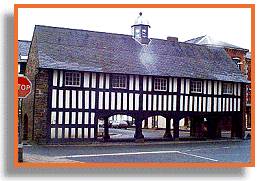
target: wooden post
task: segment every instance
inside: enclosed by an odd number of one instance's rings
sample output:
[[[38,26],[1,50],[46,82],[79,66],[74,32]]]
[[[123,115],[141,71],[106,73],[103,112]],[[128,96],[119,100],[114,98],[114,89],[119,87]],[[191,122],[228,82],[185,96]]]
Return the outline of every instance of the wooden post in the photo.
[[[165,133],[163,137],[164,139],[168,139],[168,140],[172,139],[171,128],[171,118],[166,118],[166,129]]]
[[[140,118],[136,118],[135,121],[135,132],[134,137],[136,142],[144,142],[144,135],[142,133],[142,119]]]
[[[179,120],[180,122],[179,118],[174,118],[173,121],[173,139],[178,140],[179,138]]]
[[[109,130],[109,122],[108,117],[105,117],[104,120],[104,131],[103,140],[106,141],[110,139]]]

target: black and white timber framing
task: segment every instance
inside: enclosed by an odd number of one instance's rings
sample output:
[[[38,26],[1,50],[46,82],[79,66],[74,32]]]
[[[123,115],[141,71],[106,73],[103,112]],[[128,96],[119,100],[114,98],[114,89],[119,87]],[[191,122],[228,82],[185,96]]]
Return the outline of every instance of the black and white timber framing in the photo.
[[[113,74],[86,72],[79,72],[81,76],[81,83],[79,87],[75,87],[65,86],[64,74],[67,70],[54,70],[50,72],[51,85],[49,88],[49,104],[50,135],[50,139],[54,140],[71,141],[71,139],[78,141],[82,141],[86,139],[97,139],[98,127],[98,119],[102,118],[106,119],[111,116],[119,114],[127,115],[135,118],[135,122],[141,122],[151,116],[161,115],[167,118],[173,119],[174,122],[188,116],[203,115],[203,116],[210,115],[214,113],[227,114],[241,111],[242,96],[241,95],[241,83],[233,83],[233,94],[223,94],[222,81],[206,80],[202,80],[202,93],[191,93],[190,88],[190,78],[186,78],[166,77],[168,83],[168,87],[167,91],[154,91],[154,76],[126,75],[127,79],[126,89],[111,88],[111,78]]]

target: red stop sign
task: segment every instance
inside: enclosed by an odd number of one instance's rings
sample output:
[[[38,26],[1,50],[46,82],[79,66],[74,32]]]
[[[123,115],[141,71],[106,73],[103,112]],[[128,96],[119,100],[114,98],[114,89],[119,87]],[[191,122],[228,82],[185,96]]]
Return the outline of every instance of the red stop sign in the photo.
[[[21,98],[25,98],[30,94],[31,90],[31,83],[29,79],[25,76],[19,76],[18,79],[18,97]]]

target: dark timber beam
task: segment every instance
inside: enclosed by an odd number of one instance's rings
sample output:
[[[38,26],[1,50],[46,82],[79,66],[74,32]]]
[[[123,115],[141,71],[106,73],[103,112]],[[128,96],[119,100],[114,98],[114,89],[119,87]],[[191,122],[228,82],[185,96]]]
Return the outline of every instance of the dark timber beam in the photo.
[[[136,142],[144,142],[144,137],[142,133],[142,119],[140,118],[136,118],[135,121],[135,132],[134,137]]]
[[[176,140],[180,139],[179,138],[179,120],[180,122],[179,118],[174,118],[173,121],[173,130],[174,128],[173,134],[173,138]]]
[[[108,117],[105,117],[104,120],[104,131],[103,140],[106,141],[110,139],[109,130],[109,122]]]
[[[165,133],[163,137],[164,139],[168,139],[168,140],[172,139],[171,128],[171,118],[166,118],[166,129]]]
[[[244,122],[242,118],[242,113],[237,113],[233,116],[232,117],[232,123],[231,134],[231,138],[238,138],[243,139],[245,135],[245,126]]]
[[[222,117],[218,117],[218,116],[216,117],[215,116],[207,118],[208,128],[208,138],[214,139],[222,137],[221,136],[221,121]]]
[[[200,138],[204,136],[203,117],[197,116],[195,116],[191,118],[191,125],[190,136]]]

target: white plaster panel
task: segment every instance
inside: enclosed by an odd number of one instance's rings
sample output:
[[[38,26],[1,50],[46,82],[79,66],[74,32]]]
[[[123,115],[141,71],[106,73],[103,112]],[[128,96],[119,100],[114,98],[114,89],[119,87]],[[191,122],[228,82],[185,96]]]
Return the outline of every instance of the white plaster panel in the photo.
[[[85,112],[85,117],[84,124],[89,124],[89,113],[87,112]]]
[[[62,128],[58,128],[58,137],[59,139],[62,138]]]
[[[60,76],[59,83],[59,87],[62,87],[63,85],[63,71],[60,71]]]
[[[65,138],[69,138],[69,128],[65,128],[64,138],[65,136]]]
[[[173,88],[173,92],[177,92],[177,78],[174,78]]]
[[[156,111],[157,109],[157,95],[153,95],[153,110]]]
[[[70,107],[70,91],[68,90],[66,90],[65,95],[65,107],[68,108]]]
[[[104,75],[105,74],[101,73],[99,75],[99,88],[102,89],[104,88]]]
[[[206,97],[203,97],[203,112],[206,112],[206,107],[207,109],[206,104]]]
[[[51,124],[56,124],[56,112],[51,112]]]
[[[121,93],[117,92],[117,110],[121,110]]]
[[[51,139],[54,139],[55,137],[55,128],[51,128]]]
[[[163,111],[167,111],[167,95],[163,95]]]
[[[127,98],[127,93],[123,93],[123,110],[127,110],[127,105],[128,101]],[[133,104],[133,95],[131,92],[130,94],[132,94],[132,96],[131,98],[129,94],[129,102],[130,105],[129,106]],[[133,82],[133,77],[132,80]],[[131,85],[133,86],[133,84]],[[131,88],[133,89],[133,87]]]
[[[98,105],[99,109],[103,109],[103,92],[99,92],[99,96]]]
[[[140,95],[139,94],[135,94],[135,110],[139,110],[139,97]]]
[[[89,109],[89,91],[85,91],[85,109]]]
[[[148,109],[149,111],[152,110],[152,95],[150,93],[148,96]]]
[[[134,79],[132,78],[134,78],[133,75],[130,75],[129,78],[129,90],[133,90]]]
[[[82,95],[82,91],[78,91],[78,108],[81,109],[82,109],[82,102],[83,100]]]
[[[158,95],[158,110],[161,111],[162,109],[162,95]]]
[[[62,124],[63,122],[63,112],[59,112],[58,119],[58,124]]]
[[[175,95],[173,95],[173,111],[176,111],[177,100],[177,96]]]
[[[202,97],[197,98],[199,99],[198,111],[201,112],[202,110]]]
[[[105,88],[108,89],[109,89],[110,85],[109,86],[110,79],[110,75],[108,74],[106,74],[106,79]]]
[[[194,96],[194,103],[193,101],[194,106],[194,110],[196,113],[197,109],[197,96]]]
[[[93,112],[91,112],[91,124],[94,124],[95,117],[95,113]]]
[[[184,111],[188,111],[188,96],[185,96],[184,109]]]
[[[95,91],[91,91],[91,108],[94,109],[95,109],[95,96],[96,92]]]
[[[112,92],[111,95],[111,110],[115,110],[115,92]]]
[[[135,90],[139,90],[139,76],[136,75],[135,78]]]
[[[88,88],[89,86],[89,84],[90,80],[89,82],[90,78],[90,73],[84,73],[84,87]]]
[[[208,97],[207,100],[207,112],[211,112],[211,97]]]
[[[183,95],[181,95],[180,98],[180,111],[183,111]]]
[[[146,94],[143,94],[143,110],[146,110]]]
[[[96,88],[96,73],[92,73],[92,83],[91,87],[94,88]]]
[[[129,110],[133,110],[133,93],[130,93],[129,96]]]
[[[76,99],[77,101],[76,95],[76,91],[74,90],[72,90],[72,108],[76,108]]]
[[[78,112],[78,124],[82,124],[82,112]]]
[[[208,81],[208,88],[207,92],[208,90],[208,94],[211,94],[212,89],[212,85],[211,81]]]
[[[72,119],[71,124],[76,124],[76,112],[72,112]]]
[[[143,76],[143,91],[146,91],[147,89],[147,77],[145,76]]]
[[[153,77],[149,76],[148,83],[149,84],[148,87],[148,91],[152,91],[152,78]]]
[[[190,79],[186,79],[186,94],[189,94],[190,92]]]
[[[56,108],[56,103],[57,95],[57,91],[58,90],[54,89],[52,91],[52,108]]]
[[[55,70],[53,72],[53,86],[57,86],[57,82],[58,72],[59,71]]]
[[[65,124],[69,124],[70,117],[69,116],[69,112],[65,112]]]

